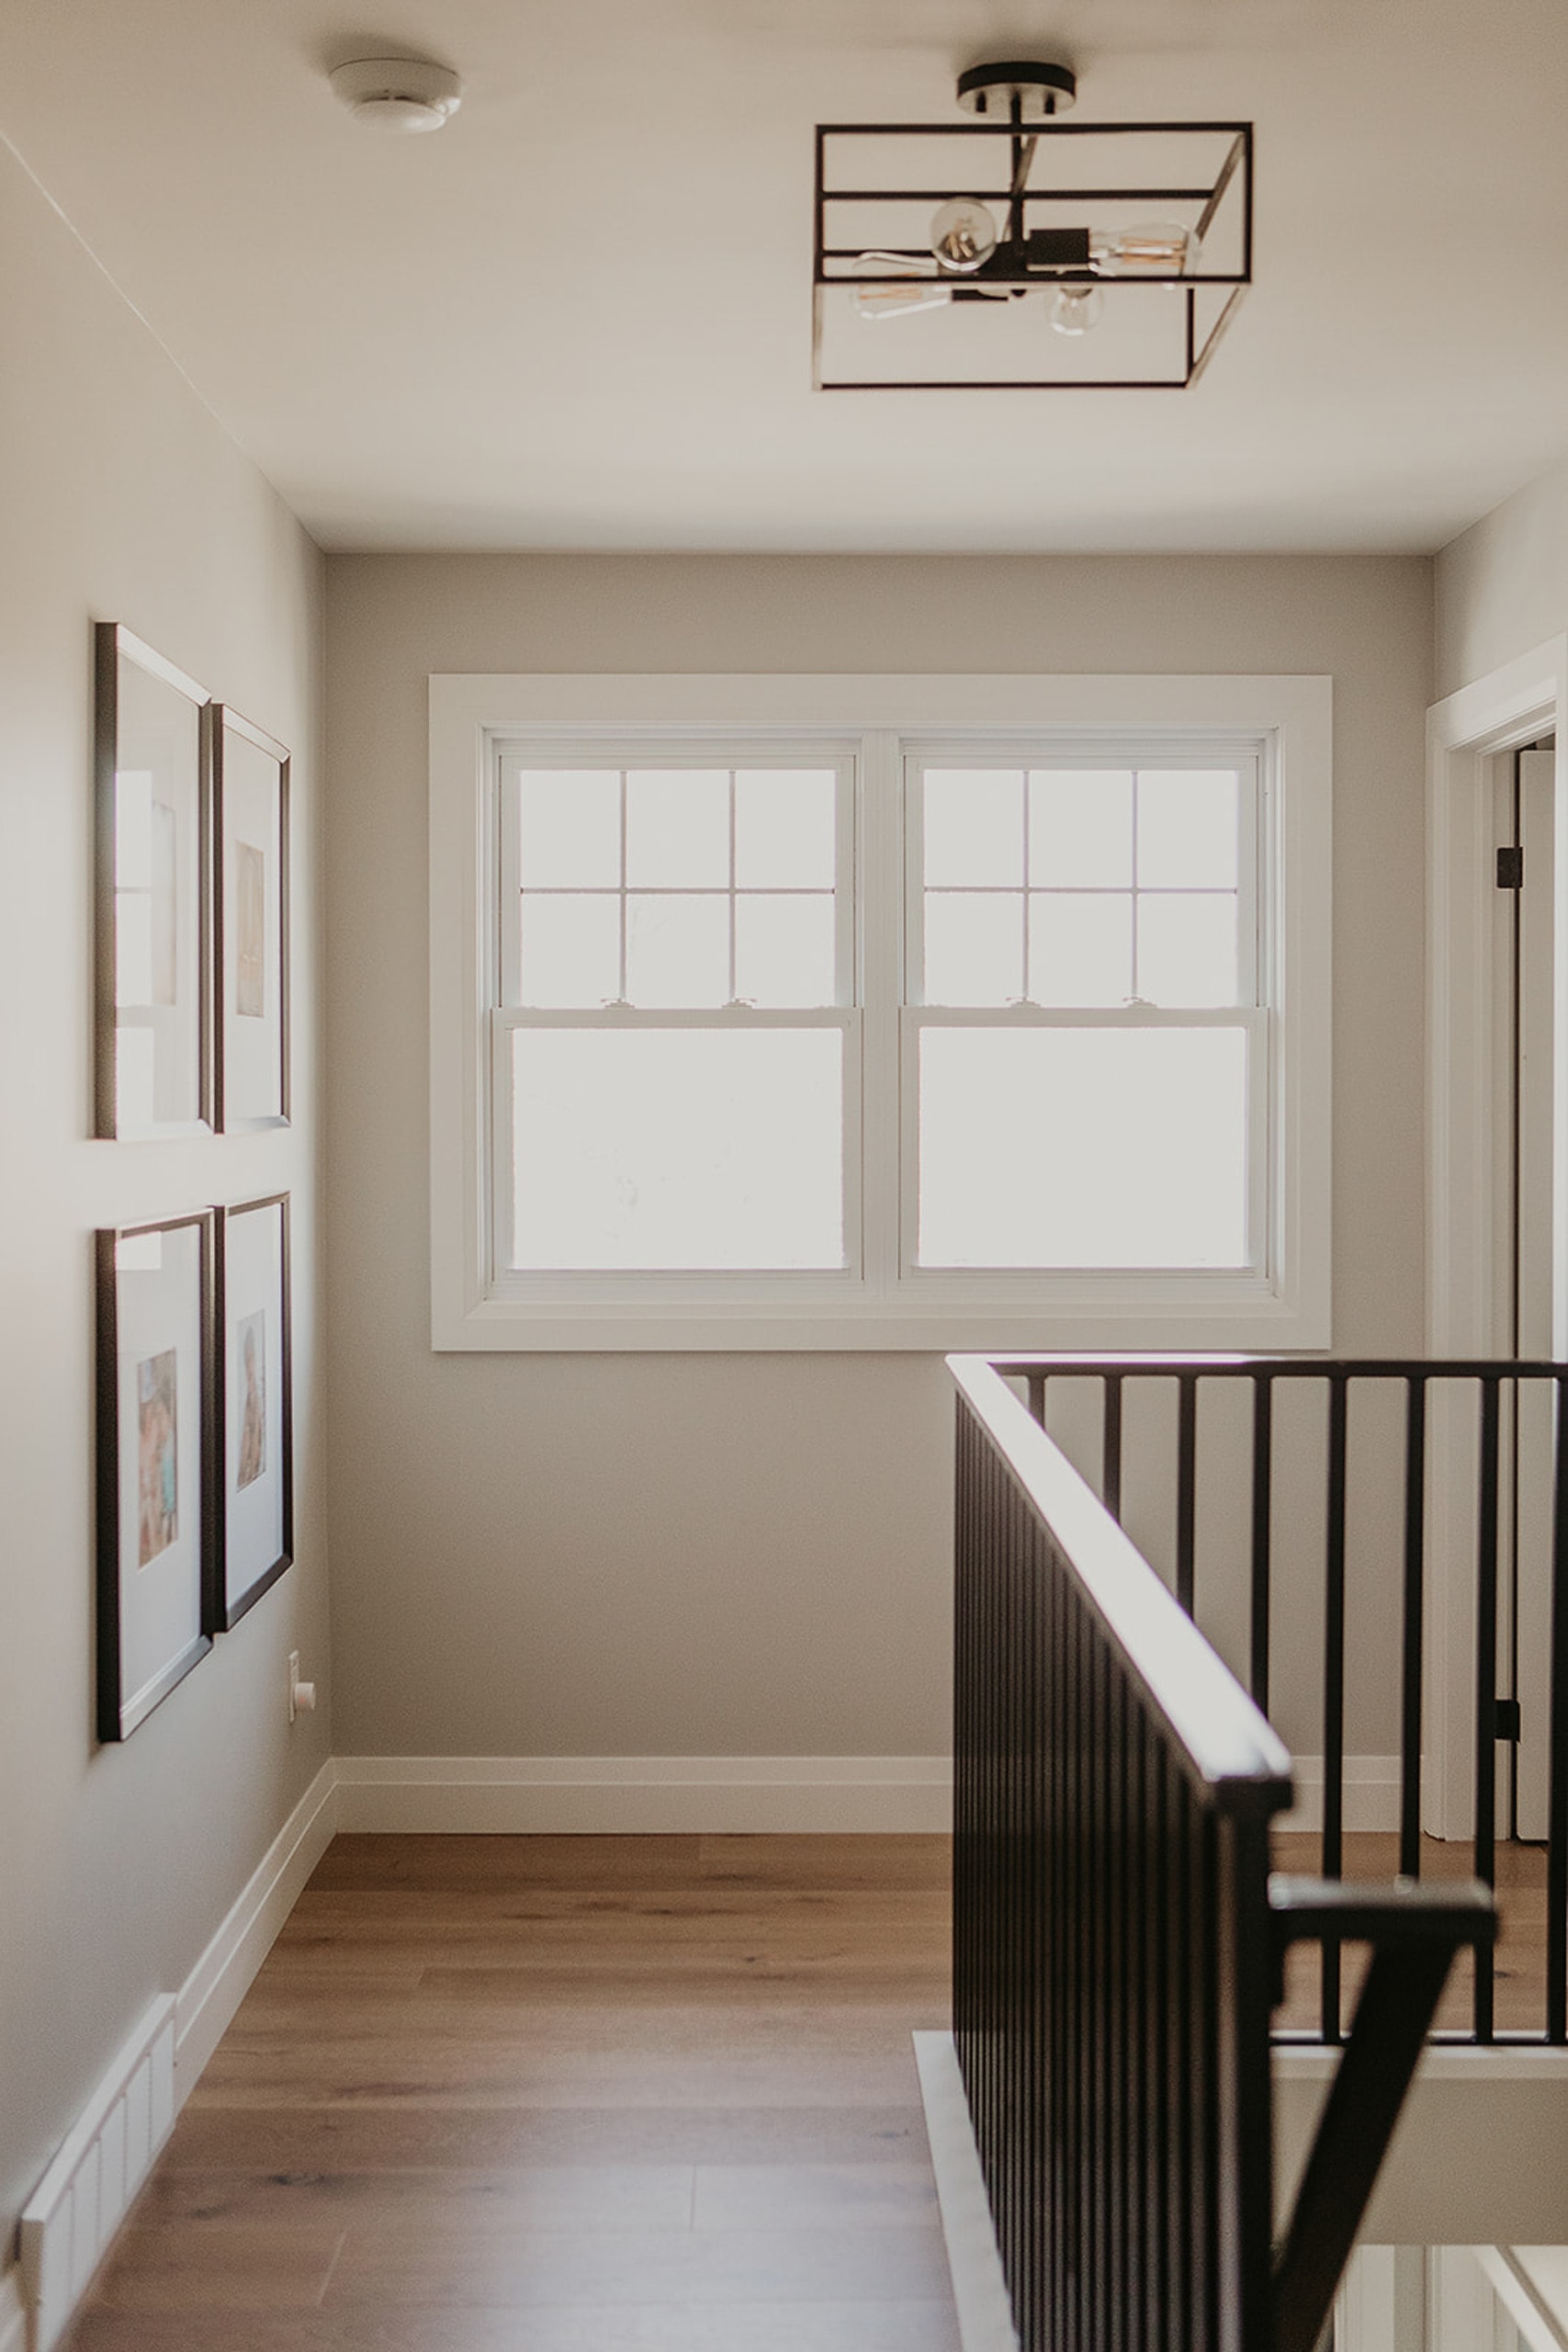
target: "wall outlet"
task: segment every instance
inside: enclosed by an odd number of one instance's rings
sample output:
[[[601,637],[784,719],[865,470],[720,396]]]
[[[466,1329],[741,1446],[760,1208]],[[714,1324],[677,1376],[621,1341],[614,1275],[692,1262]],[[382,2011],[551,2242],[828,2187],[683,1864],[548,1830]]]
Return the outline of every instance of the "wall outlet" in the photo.
[[[313,1682],[300,1679],[300,1654],[295,1650],[288,1655],[288,1719],[292,1724],[300,1712],[312,1712],[316,1704],[316,1689]]]

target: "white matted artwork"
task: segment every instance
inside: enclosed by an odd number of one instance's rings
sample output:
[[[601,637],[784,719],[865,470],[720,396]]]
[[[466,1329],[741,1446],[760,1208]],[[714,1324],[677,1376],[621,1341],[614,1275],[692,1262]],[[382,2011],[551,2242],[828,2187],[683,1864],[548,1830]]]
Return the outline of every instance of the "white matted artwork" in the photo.
[[[96,1133],[107,1138],[199,1133],[210,1125],[207,856],[209,798],[204,730],[205,690],[123,628],[107,622],[96,628],[97,979]]]
[[[292,1446],[288,1194],[283,1193],[219,1210],[218,1320],[223,1440],[222,1498],[218,1549],[207,1619],[209,1631],[228,1631],[292,1564]]]
[[[220,887],[217,910],[218,1023],[216,1086],[218,1125],[227,1133],[285,1125],[289,1115],[288,960],[288,754],[282,745],[231,710],[214,705],[210,717]]]
[[[106,1742],[128,1737],[210,1646],[203,1599],[211,1571],[214,1424],[211,1336],[212,1212],[203,1211],[163,1223],[98,1233],[98,1731]]]

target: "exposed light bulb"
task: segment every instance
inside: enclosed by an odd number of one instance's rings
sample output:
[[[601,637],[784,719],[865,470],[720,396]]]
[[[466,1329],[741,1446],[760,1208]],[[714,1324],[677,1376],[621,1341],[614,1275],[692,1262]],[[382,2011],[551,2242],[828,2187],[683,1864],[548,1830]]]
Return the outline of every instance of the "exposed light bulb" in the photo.
[[[1057,334],[1071,337],[1080,336],[1092,330],[1102,313],[1104,297],[1100,288],[1092,285],[1068,284],[1058,288],[1052,298],[1049,323]]]
[[[1201,247],[1195,232],[1179,222],[1158,222],[1114,232],[1092,232],[1090,238],[1090,267],[1102,276],[1180,276],[1196,263]]]
[[[979,269],[994,254],[998,241],[995,219],[987,207],[969,198],[956,198],[943,204],[933,216],[931,224],[931,250],[942,268],[962,274]]]
[[[861,318],[873,321],[947,306],[951,299],[951,288],[927,280],[913,279],[902,285],[863,286],[855,289],[855,307]]]

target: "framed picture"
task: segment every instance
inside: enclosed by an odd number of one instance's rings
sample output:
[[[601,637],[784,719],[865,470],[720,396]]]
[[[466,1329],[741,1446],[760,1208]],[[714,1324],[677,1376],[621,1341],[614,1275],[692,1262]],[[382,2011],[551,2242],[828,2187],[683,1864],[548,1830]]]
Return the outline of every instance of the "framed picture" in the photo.
[[[205,1620],[209,1632],[228,1631],[290,1566],[292,1557],[293,1463],[288,1194],[283,1193],[217,1210],[217,1322],[222,1453],[221,1505]]]
[[[211,1646],[203,1611],[216,1543],[216,1405],[212,1336],[214,1213],[207,1210],[161,1222],[97,1233],[97,1711],[99,1737],[111,1742],[128,1737]]]
[[[96,1133],[102,1137],[162,1137],[207,1132],[212,1125],[208,888],[210,814],[206,690],[122,627],[106,622],[96,627]]]
[[[288,944],[288,753],[282,745],[231,710],[214,704],[208,712],[216,826],[215,961],[219,997],[215,1031],[217,1124],[223,1131],[237,1132],[286,1125],[289,1117]]]

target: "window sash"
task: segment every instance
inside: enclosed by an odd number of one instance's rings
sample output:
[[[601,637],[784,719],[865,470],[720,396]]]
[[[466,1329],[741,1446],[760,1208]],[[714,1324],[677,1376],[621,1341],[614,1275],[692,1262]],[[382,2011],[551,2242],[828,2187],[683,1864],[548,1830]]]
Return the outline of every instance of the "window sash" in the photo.
[[[1266,1008],[1049,1008],[1024,1005],[1001,1008],[904,1007],[900,1039],[899,1282],[912,1295],[985,1291],[1015,1300],[1021,1285],[1045,1288],[1108,1280],[1125,1283],[1260,1282],[1270,1276],[1276,1250],[1269,1208],[1274,1183],[1270,1012]],[[1240,1266],[1209,1269],[1177,1266],[1026,1266],[1014,1269],[925,1266],[918,1259],[919,1218],[920,1038],[927,1030],[1181,1031],[1197,1029],[1237,1032],[1246,1039],[1247,1163],[1246,1194],[1247,1253]]]
[[[905,1002],[924,1004],[926,879],[924,870],[924,779],[926,772],[958,766],[976,771],[1157,769],[1164,772],[1235,768],[1238,775],[1237,911],[1237,1008],[1267,1005],[1273,966],[1272,895],[1266,886],[1274,816],[1267,767],[1256,739],[1122,738],[1107,733],[1081,739],[1052,733],[1031,740],[905,743],[903,759]],[[1026,869],[1020,888],[1027,918],[1028,899],[1051,886],[1031,885]],[[1166,896],[1200,895],[1159,889],[1139,895]],[[1126,894],[1135,912],[1136,898],[1130,888]]]
[[[491,1192],[489,1287],[495,1297],[559,1301],[568,1297],[605,1300],[624,1298],[629,1290],[652,1295],[726,1299],[754,1295],[760,1303],[776,1298],[782,1288],[839,1301],[863,1278],[863,1199],[860,1182],[863,1076],[863,1022],[854,1008],[773,1009],[728,1007],[686,1011],[615,1006],[584,1012],[549,1008],[494,1007],[491,1015],[489,1110]],[[514,1267],[514,1182],[512,1157],[514,1110],[513,1037],[519,1030],[585,1032],[688,1031],[751,1034],[765,1031],[835,1031],[841,1036],[841,1195],[845,1264],[838,1269],[708,1269],[543,1270]]]
[[[493,1007],[518,1006],[522,965],[521,778],[528,770],[787,770],[808,767],[831,770],[836,777],[834,917],[836,1003],[844,1006],[856,1002],[856,862],[857,753],[836,737],[785,739],[778,735],[752,743],[738,738],[674,741],[622,737],[499,741],[493,748],[493,810],[488,832],[494,845],[494,882],[485,889],[495,913],[490,998]],[[689,894],[626,888],[625,833],[622,830],[619,894],[637,897]],[[688,895],[723,897],[755,895],[729,888],[697,890]],[[562,1008],[586,1013],[599,1008]]]

